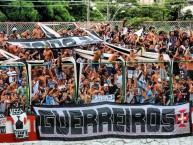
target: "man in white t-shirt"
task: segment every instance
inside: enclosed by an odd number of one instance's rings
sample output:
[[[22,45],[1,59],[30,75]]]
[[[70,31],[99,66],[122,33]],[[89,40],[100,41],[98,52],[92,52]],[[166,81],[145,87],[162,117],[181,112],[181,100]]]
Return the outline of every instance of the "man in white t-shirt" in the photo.
[[[34,97],[35,95],[38,91],[39,85],[39,81],[37,76],[36,75],[32,81],[32,96],[30,97]]]
[[[118,88],[121,88],[122,84],[122,73],[119,69],[117,72],[116,80],[116,84]]]
[[[10,67],[10,69],[7,73],[7,74],[9,77],[9,82],[11,85],[11,83],[16,81],[16,78],[17,74],[14,67]]]

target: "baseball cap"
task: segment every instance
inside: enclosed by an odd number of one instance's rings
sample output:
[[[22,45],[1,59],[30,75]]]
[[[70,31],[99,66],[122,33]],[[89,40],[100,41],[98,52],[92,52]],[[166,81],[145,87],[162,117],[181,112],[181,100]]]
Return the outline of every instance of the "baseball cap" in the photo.
[[[15,27],[11,30],[14,31],[18,29]]]
[[[104,87],[108,86],[107,82],[106,84],[105,82]]]
[[[179,80],[179,76],[176,76],[175,79],[178,80]]]

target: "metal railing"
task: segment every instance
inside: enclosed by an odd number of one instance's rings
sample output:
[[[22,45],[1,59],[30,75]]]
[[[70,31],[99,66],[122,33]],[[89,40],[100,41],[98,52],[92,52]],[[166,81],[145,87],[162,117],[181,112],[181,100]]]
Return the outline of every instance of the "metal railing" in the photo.
[[[161,30],[167,32],[168,32],[174,29],[175,26],[177,26],[181,29],[184,29],[188,31],[189,29],[193,29],[193,21],[146,21],[143,23],[144,25],[147,29],[151,26],[153,26],[157,29],[155,30]]]
[[[11,34],[14,27],[17,28],[19,34],[20,34],[26,30],[30,30],[32,32],[34,29],[34,24],[35,26],[36,22],[1,22],[0,25],[0,29],[1,31],[5,31],[7,34]],[[57,31],[63,28],[66,29],[70,28],[73,29],[75,28],[75,24],[74,26],[73,22],[41,22],[44,24],[48,26],[54,30]],[[95,22],[89,21],[91,22],[75,22],[77,25],[83,28],[89,28],[99,25],[97,24],[102,22]],[[123,26],[123,22],[121,21],[113,21],[108,23],[112,26],[110,27],[113,28],[116,26],[118,26],[120,30],[121,30]]]

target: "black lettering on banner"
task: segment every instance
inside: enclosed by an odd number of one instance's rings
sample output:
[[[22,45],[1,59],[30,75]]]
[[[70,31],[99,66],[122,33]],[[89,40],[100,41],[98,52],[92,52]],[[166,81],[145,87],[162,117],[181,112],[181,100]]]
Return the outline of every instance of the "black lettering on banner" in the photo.
[[[38,110],[38,111],[40,115],[41,119],[40,118],[41,122],[40,124],[41,126],[41,133],[44,134],[54,134],[54,127],[55,121],[55,117],[51,111],[49,110]]]
[[[132,138],[141,138],[141,136],[146,137],[155,138],[180,136],[182,135],[187,136],[191,134],[190,128],[190,124],[189,120],[183,127],[183,121],[185,121],[183,112],[189,109],[189,103],[177,106],[155,106],[151,105],[139,106],[133,106],[119,105],[112,103],[105,102],[103,103],[99,103],[87,105],[65,107],[59,108],[51,108],[35,107],[34,109],[37,115],[37,123],[36,128],[39,133],[40,139],[57,140],[81,140],[108,137],[114,137],[115,135],[119,137]],[[17,114],[18,110],[11,110]],[[3,128],[0,128],[0,132],[3,132]],[[177,125],[176,119],[180,121]],[[174,118],[181,113],[179,117]]]
[[[36,42],[32,42],[32,47],[35,48],[42,48],[44,45],[45,44],[39,41]]]
[[[143,109],[138,108],[140,109],[135,108],[137,109],[131,109],[132,119],[132,132],[135,133],[136,133],[136,125],[140,125],[141,127],[141,132],[145,132],[145,123],[146,125],[145,118],[145,110]]]
[[[131,117],[130,119],[131,115],[130,110],[129,109],[125,109],[126,113],[126,132],[130,132],[130,126],[131,122],[130,124],[131,121]]]
[[[56,118],[56,130],[57,134],[68,134],[69,132],[69,118],[67,112],[68,111],[63,111],[64,115],[65,116],[59,116],[59,114],[55,111],[52,112],[55,114]]]
[[[76,45],[76,41],[72,38],[66,38],[62,40],[63,45],[66,46],[71,46]]]
[[[51,45],[51,48],[55,48],[62,47],[62,44],[59,40],[61,39],[53,39],[55,40],[51,40],[49,41]]]
[[[175,117],[175,109],[163,109],[162,112],[162,132],[173,132],[174,131]]]
[[[82,43],[91,43],[93,41],[85,36],[82,37],[79,37],[79,39],[80,39]]]
[[[112,108],[113,112],[113,131],[124,132],[125,128],[125,114],[123,109],[121,108]]]
[[[22,42],[19,44],[26,46],[27,48],[31,48],[31,43],[22,43]]]
[[[87,110],[82,110],[84,118],[84,134],[88,134],[88,126],[92,126],[93,128],[93,133],[97,133],[97,114],[95,110],[91,109]]]
[[[83,126],[83,116],[80,110],[72,110],[74,111],[69,111],[71,118],[71,134],[82,134]]]
[[[99,108],[97,109],[98,113],[98,117],[99,127],[99,132],[103,132],[103,124],[107,124],[108,126],[108,131],[111,131],[112,127],[111,126],[112,122],[111,118],[112,114],[111,116],[111,110],[107,107],[102,107],[104,108]]]
[[[158,132],[160,129],[160,121],[161,123],[160,116],[160,110],[156,108],[148,108],[147,111],[147,131],[150,132]]]

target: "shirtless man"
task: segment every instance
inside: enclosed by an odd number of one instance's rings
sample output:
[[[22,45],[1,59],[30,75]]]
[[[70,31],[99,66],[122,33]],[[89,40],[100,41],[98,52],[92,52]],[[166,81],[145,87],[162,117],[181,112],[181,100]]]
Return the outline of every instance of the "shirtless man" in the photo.
[[[157,81],[157,82],[154,86],[156,91],[158,94],[159,98],[162,98],[162,102],[164,106],[166,102],[165,101],[166,98],[161,96],[163,95],[163,87],[161,81],[162,81],[159,77]]]
[[[43,56],[44,54],[45,59],[44,59],[47,65],[46,66],[47,71],[48,69],[49,74],[53,81],[53,75],[51,70],[52,68],[52,62],[54,62],[54,57],[53,53],[49,48],[51,47],[47,44],[46,43],[44,47],[45,49],[43,52]]]
[[[155,74],[152,76],[151,81],[154,82],[158,82],[159,77],[160,79],[159,69],[157,68],[155,68]]]
[[[101,47],[99,48],[98,49],[98,50],[93,53],[94,55],[94,56],[91,63],[92,71],[95,71],[97,76],[98,73],[97,73],[99,69],[99,63],[103,50],[103,48]]]
[[[17,56],[20,49],[19,50],[19,46],[15,45],[9,45],[8,48],[8,52],[12,54]]]
[[[44,71],[43,71],[42,75],[38,77],[39,83],[43,86],[41,87],[46,87],[47,85],[46,81],[47,83],[47,79],[48,77]]]
[[[37,25],[36,23],[35,28],[33,31],[33,37],[34,39],[38,39],[42,38],[43,34],[38,24]]]
[[[30,30],[27,30],[22,33],[21,34],[21,39],[30,39]]]
[[[156,38],[155,33],[154,35],[155,28],[151,26],[149,29],[149,34],[148,32],[147,38],[150,42],[154,42]]]
[[[108,62],[112,62],[116,61],[119,56],[120,58],[120,53],[118,52],[116,52],[110,56],[108,60]]]
[[[134,54],[134,50],[133,49],[130,51],[130,55],[126,58],[128,70],[128,82],[130,89],[132,86],[132,82],[131,84],[132,80],[133,78],[134,80],[134,87],[136,87],[136,77],[137,79],[136,69],[134,65],[136,54]]]
[[[187,60],[190,62],[186,62],[187,74],[187,76],[191,79],[189,80],[193,80],[193,59],[190,53],[187,51],[185,54],[186,61]]]
[[[3,42],[4,38],[3,36],[3,32],[1,30],[0,35],[0,42]]]

